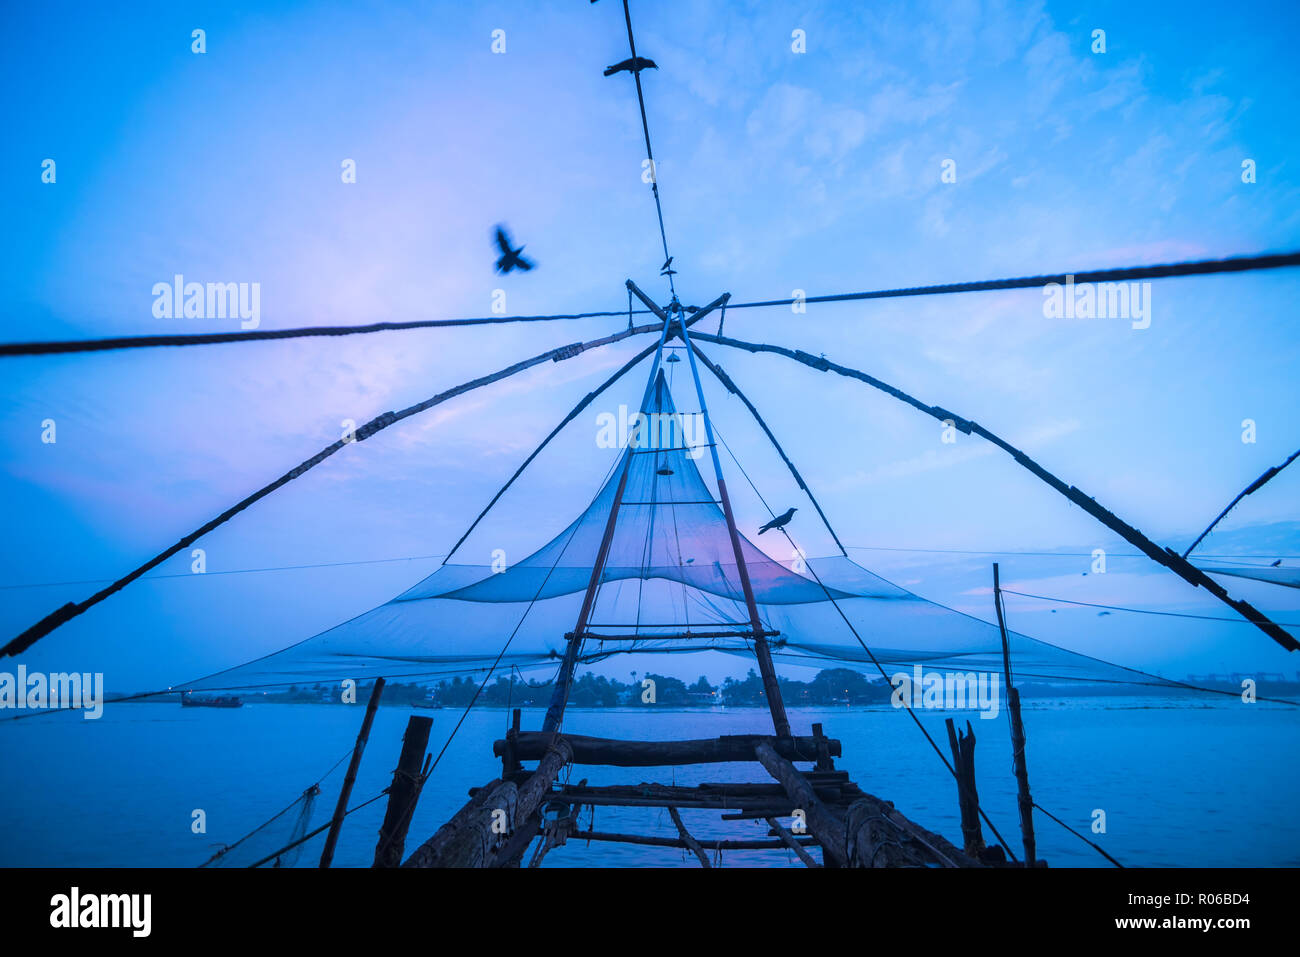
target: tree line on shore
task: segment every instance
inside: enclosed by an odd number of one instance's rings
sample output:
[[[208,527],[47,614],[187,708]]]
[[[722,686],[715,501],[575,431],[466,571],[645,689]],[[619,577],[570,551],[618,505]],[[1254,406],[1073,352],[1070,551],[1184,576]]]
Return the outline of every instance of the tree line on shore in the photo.
[[[676,706],[714,706],[749,707],[766,706],[761,678],[751,668],[743,679],[728,677],[718,686],[702,676],[690,684],[678,678],[654,673],[631,672],[631,681],[584,672],[573,684],[568,705],[578,708]],[[383,705],[410,706],[418,704],[465,707],[478,695],[476,706],[501,707],[546,707],[554,691],[554,681],[498,675],[479,691],[481,677],[457,677],[434,684],[387,681],[382,698]],[[882,680],[869,680],[856,670],[824,669],[808,682],[779,677],[780,690],[787,705],[875,704],[888,701],[892,689]],[[261,700],[291,703],[319,703],[340,702],[342,698],[338,684],[293,685],[286,691],[263,695]],[[369,682],[358,683],[356,701],[364,701],[369,692]]]

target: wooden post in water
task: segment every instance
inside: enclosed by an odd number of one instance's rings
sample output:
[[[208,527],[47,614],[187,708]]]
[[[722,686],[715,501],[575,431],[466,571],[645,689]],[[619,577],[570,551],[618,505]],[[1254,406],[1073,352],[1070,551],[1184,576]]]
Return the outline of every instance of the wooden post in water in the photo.
[[[975,782],[974,755],[976,741],[969,720],[966,735],[962,735],[956,730],[953,719],[947,718],[946,725],[958,788],[962,830],[965,853],[978,859],[985,847],[979,815],[978,797]]]
[[[319,864],[319,868],[329,868],[331,864],[343,820],[362,756],[385,683],[385,679],[381,677],[376,679],[367,706],[361,729],[355,744]]]
[[[409,718],[397,767],[394,771],[384,820],[380,830],[373,867],[400,867],[403,857],[405,837],[418,800],[422,775],[422,763],[425,759],[433,718],[414,714]]]
[[[1036,866],[1036,845],[1033,828],[1032,812],[1033,804],[1029,788],[1025,750],[1026,740],[1021,716],[1019,694],[1012,684],[1009,643],[1005,622],[1000,586],[998,562],[993,565],[995,607],[1000,630],[1003,653],[1007,701],[1013,750],[1013,765],[1018,787],[1018,806],[1024,849],[1024,863],[1026,867]]]

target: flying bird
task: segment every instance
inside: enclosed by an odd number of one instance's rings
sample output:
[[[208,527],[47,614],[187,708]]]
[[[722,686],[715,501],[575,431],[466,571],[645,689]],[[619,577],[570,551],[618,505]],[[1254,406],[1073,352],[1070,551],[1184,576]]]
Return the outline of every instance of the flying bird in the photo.
[[[636,56],[605,68],[604,76],[608,77],[619,72],[630,72],[635,74],[645,69],[659,69],[654,61],[644,57]]]
[[[506,274],[517,268],[526,271],[531,270],[535,264],[520,255],[525,247],[521,245],[516,249],[512,248],[510,240],[502,226],[497,226],[495,232],[495,240],[502,254],[497,260],[495,266],[500,273]]]
[[[791,521],[797,508],[792,507],[781,515],[774,518],[759,529],[758,534],[760,535],[770,529],[781,529]]]

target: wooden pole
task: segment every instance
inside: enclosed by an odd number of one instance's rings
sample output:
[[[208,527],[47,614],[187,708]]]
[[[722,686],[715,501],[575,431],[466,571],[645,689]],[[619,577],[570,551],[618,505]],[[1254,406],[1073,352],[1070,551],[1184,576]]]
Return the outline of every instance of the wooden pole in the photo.
[[[585,632],[600,584],[617,520],[631,462],[630,448],[625,453],[623,469],[598,553],[584,597],[577,625],[567,643],[565,653],[543,724],[543,731],[552,733],[558,730],[568,697]],[[641,409],[645,406],[652,394],[657,374],[661,368],[662,352],[672,324],[658,306],[645,300],[664,322],[643,399]],[[725,294],[681,324],[681,329],[698,321],[727,300],[730,294]],[[635,288],[629,279],[629,288]]]
[[[946,725],[958,790],[964,850],[968,855],[978,858],[985,847],[979,815],[978,797],[975,784],[974,753],[976,740],[968,720],[966,735],[962,735],[956,730],[953,719],[947,718]]]
[[[663,767],[679,765],[754,761],[754,747],[763,740],[772,744],[778,754],[790,760],[801,761],[824,760],[829,763],[831,757],[841,755],[842,743],[836,738],[802,736],[779,738],[769,735],[726,735],[716,738],[669,741],[627,741],[566,734],[565,739],[573,749],[573,763],[581,765],[598,765],[622,767]],[[507,762],[539,760],[550,747],[552,735],[544,732],[513,732],[493,743],[493,753]],[[834,770],[820,766],[817,770]]]
[[[1006,627],[1001,594],[998,563],[993,563],[995,606],[1002,642],[1007,701],[1013,751],[1013,766],[1018,788],[1018,805],[1024,850],[1024,866],[1029,867],[1036,866],[1036,845],[1032,818],[1033,802],[1030,794],[1025,750],[1026,740],[1021,714],[1018,690],[1013,687],[1010,659],[1009,641]]]
[[[680,838],[698,859],[705,870],[712,867],[707,855],[697,840],[687,831],[676,807],[669,805],[668,810],[671,818],[678,831]]]
[[[844,823],[837,818],[816,795],[814,789],[790,762],[779,756],[769,744],[763,742],[756,747],[755,754],[762,765],[782,786],[796,807],[803,810],[808,829],[821,847],[827,866],[842,867],[849,866],[849,859],[846,853],[847,837]]]
[[[433,719],[426,716],[413,715],[409,718],[397,767],[394,772],[385,817],[380,830],[373,867],[399,867],[402,861],[405,839],[418,799],[422,777],[422,769]]]
[[[980,867],[979,863],[942,837],[916,824],[887,802],[868,794],[861,794],[846,811],[843,820],[818,798],[813,788],[791,763],[778,755],[768,743],[762,743],[754,750],[759,762],[782,786],[796,807],[803,809],[809,831],[823,849],[824,864],[829,867],[921,866],[935,864],[946,867]]]
[[[588,842],[621,843],[643,846],[682,849],[689,849],[685,842],[678,838],[589,831],[582,831],[572,835],[575,840]],[[783,840],[742,839],[744,840],[733,840],[708,841],[708,849],[728,851],[737,850],[779,850],[789,848]],[[810,837],[804,836],[791,838],[801,847],[816,847],[816,841]],[[819,866],[814,859],[813,866]]]
[[[722,470],[716,441],[702,386],[695,354],[686,325],[679,311],[678,326],[686,351],[703,419],[721,504],[753,633],[754,649],[769,709],[777,736],[788,737],[792,732],[781,694],[764,627],[761,622]],[[646,305],[659,313],[667,324],[668,317],[629,280],[627,285]]]
[[[501,858],[503,850],[515,836],[531,838],[537,836],[538,821],[533,814],[548,796],[553,782],[560,771],[572,759],[572,750],[563,737],[557,737],[555,745],[542,759],[531,776],[521,784],[497,781],[477,792],[463,808],[410,856],[402,867],[493,867]],[[501,815],[497,812],[504,812],[505,832],[500,831]],[[517,834],[523,828],[526,834]]]
[[[319,868],[330,868],[342,823],[347,811],[347,806],[374,718],[385,683],[385,679],[381,677],[376,679],[367,706],[360,731],[355,744],[319,864]]]
[[[804,847],[776,818],[766,817],[766,821],[771,829],[777,836],[781,844],[792,850],[807,867],[812,868],[822,867]]]

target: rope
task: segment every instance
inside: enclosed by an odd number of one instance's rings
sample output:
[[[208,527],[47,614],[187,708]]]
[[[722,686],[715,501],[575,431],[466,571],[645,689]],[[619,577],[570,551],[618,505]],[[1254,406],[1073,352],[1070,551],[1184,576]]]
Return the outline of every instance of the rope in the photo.
[[[129,573],[80,603],[68,603],[57,609],[0,648],[0,657],[16,655],[69,620],[85,612],[258,501],[307,472],[350,443],[340,439],[236,504]],[[636,328],[600,339],[548,351],[489,375],[466,382],[398,412],[388,412],[376,417],[355,431],[355,441],[359,442],[399,421],[427,410],[449,399],[525,370],[547,360],[558,361],[585,350],[614,342],[642,332],[662,331],[662,324]]]
[[[634,67],[632,71],[635,83],[648,160],[650,164],[652,193],[654,198],[666,265],[671,258],[669,253],[658,186],[658,171],[653,157],[644,98],[639,69]],[[628,0],[623,0],[623,6],[631,56],[634,61],[637,57]],[[673,301],[677,298],[672,273],[667,274]]]
[[[797,302],[807,304],[964,293],[1039,287],[1054,283],[1064,285],[1068,278],[1075,284],[1123,281],[1150,278],[1164,278],[1281,268],[1300,265],[1300,251],[1288,253],[1233,257],[1225,259],[1111,268],[1036,276],[985,280],[808,297],[801,299],[782,299],[730,304],[732,308],[756,308],[793,305]]]
[[[1176,263],[1114,268],[1067,273],[876,290],[791,299],[767,300],[728,304],[734,309],[746,309],[808,304],[938,295],[1039,287],[1052,282],[1062,284],[1071,276],[1076,284],[1154,278],[1167,278],[1284,268],[1300,265],[1300,251]],[[622,311],[593,312],[532,316],[491,317],[375,323],[364,325],[313,327],[221,333],[133,336],[99,339],[10,343],[0,344],[0,357],[84,352],[162,346],[182,346],[322,336],[338,336],[434,327],[573,320],[622,316]],[[667,258],[657,181],[653,188]],[[636,79],[644,123],[644,108],[638,73]],[[652,310],[633,310],[634,314],[648,315]]]
[[[1227,514],[1246,496],[1255,492],[1288,466],[1300,455],[1299,449],[1288,457],[1281,465],[1272,467],[1261,475],[1234,498],[1186,550],[1181,557],[1186,558]]]
[[[540,597],[581,524],[575,523],[563,548],[558,550],[555,560],[533,596],[497,657],[491,665],[443,746],[429,768],[426,777],[434,771],[452,742],[480,696],[495,669],[502,659],[531,611]],[[601,483],[601,488],[618,463],[618,458],[610,467]]]
[[[1122,864],[1094,842],[1084,836],[1035,802],[1033,802],[1032,806],[1046,815],[1051,819],[1091,846],[1099,853],[1118,868],[1125,868]]]
[[[327,823],[289,844],[249,865],[249,868],[256,868],[267,862],[300,845],[320,833],[330,828],[334,822],[334,817]],[[370,799],[344,812],[342,817],[345,818],[371,804],[387,795],[390,789],[386,788]]]
[[[1036,595],[1003,588],[1004,593],[1037,600],[1118,611],[1160,616],[1240,624],[1254,624],[1245,619],[1163,611],[1094,603],[1054,597]],[[1300,622],[1277,622],[1277,624],[1291,627],[1300,626]]]
[[[155,580],[185,578],[198,579],[214,576],[295,570],[391,563],[442,558],[441,554],[381,559],[329,562],[205,572],[199,575],[193,572],[142,576],[143,580]],[[52,587],[87,584],[99,584],[113,581],[113,579],[94,579],[88,580],[4,585],[0,585],[0,590]]]
[[[356,325],[299,327],[279,330],[252,330],[236,332],[126,336],[79,340],[23,342],[0,344],[0,357],[77,353],[168,346],[174,347],[317,337],[333,337],[415,329],[592,319],[622,316],[622,311],[597,311],[582,313],[497,317],[462,318],[397,322],[384,322]],[[639,315],[649,310],[637,310]]]
[[[780,355],[823,372],[828,371],[860,381],[964,433],[978,436],[994,445],[1010,456],[1022,467],[1152,559],[1194,586],[1202,588],[1255,624],[1257,628],[1288,650],[1300,650],[1300,641],[1270,620],[1268,616],[1244,600],[1236,599],[1214,579],[1170,549],[1163,549],[1139,530],[1074,486],[1070,486],[1013,445],[977,423],[938,406],[930,406],[911,395],[871,375],[824,358],[816,358],[797,350],[698,333],[697,338],[753,353],[766,352]]]
[[[806,561],[804,565],[813,576],[848,628],[875,666],[884,680],[892,686],[889,677],[872,651],[863,640],[828,588],[817,574],[811,563]],[[950,774],[957,780],[956,771],[914,712],[910,702],[903,701],[905,709]],[[718,437],[739,470],[771,516],[775,518],[775,514],[729,447],[719,435]],[[982,808],[978,808],[979,813],[1013,862],[1017,860],[1014,853]],[[792,548],[797,551],[797,547],[785,529],[781,526],[780,530]]]

